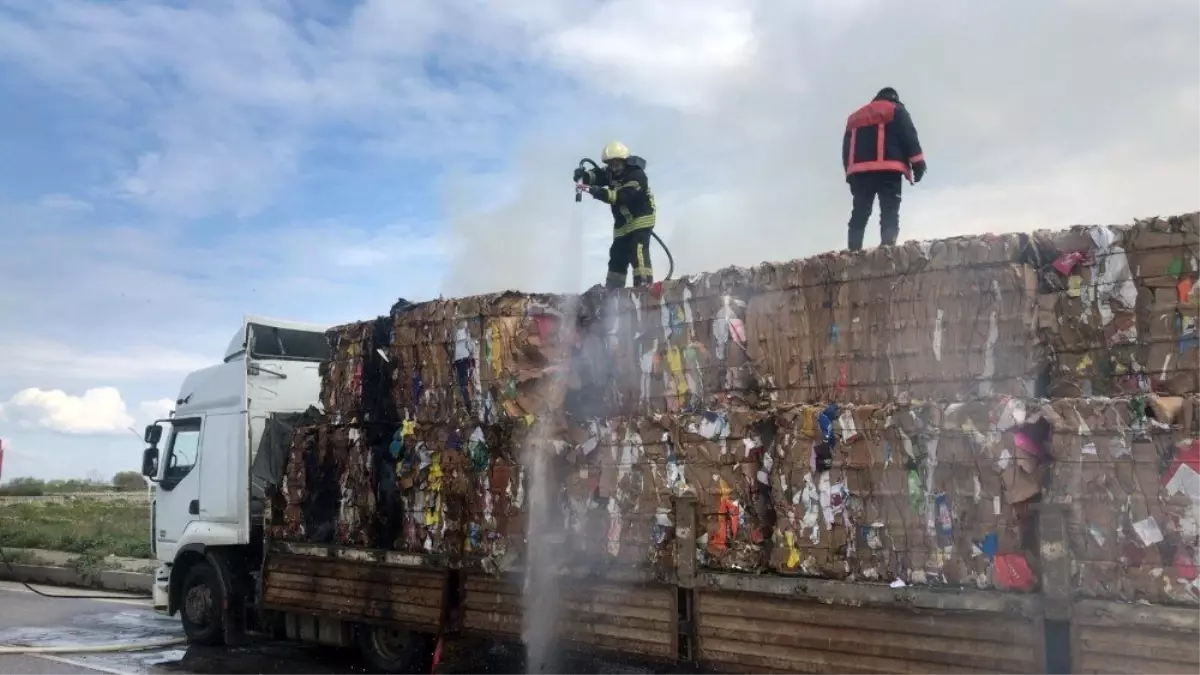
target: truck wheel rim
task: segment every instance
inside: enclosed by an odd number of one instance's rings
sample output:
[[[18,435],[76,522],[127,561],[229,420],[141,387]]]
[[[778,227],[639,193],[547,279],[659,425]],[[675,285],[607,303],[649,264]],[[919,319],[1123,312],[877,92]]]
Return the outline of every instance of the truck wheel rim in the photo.
[[[206,626],[209,622],[212,604],[212,592],[206,585],[200,584],[189,589],[185,599],[185,609],[190,620],[197,625]]]
[[[371,632],[371,640],[377,654],[389,661],[397,661],[404,658],[411,645],[410,637],[407,631],[382,628],[374,628]]]

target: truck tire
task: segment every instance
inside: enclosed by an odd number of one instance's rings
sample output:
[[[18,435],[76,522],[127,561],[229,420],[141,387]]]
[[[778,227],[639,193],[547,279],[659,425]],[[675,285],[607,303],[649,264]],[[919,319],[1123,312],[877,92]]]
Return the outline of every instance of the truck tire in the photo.
[[[428,673],[431,665],[430,638],[425,634],[398,628],[370,625],[360,625],[357,630],[357,635],[359,650],[365,665],[374,673]]]
[[[224,620],[225,590],[216,570],[206,562],[196,562],[190,567],[181,591],[180,613],[184,630],[189,643],[212,646],[222,644],[224,637]]]

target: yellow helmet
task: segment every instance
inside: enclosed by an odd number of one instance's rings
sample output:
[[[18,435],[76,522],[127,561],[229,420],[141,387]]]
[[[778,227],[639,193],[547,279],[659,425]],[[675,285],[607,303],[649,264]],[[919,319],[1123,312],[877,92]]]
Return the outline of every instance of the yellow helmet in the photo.
[[[629,158],[630,154],[629,149],[622,143],[618,141],[614,141],[607,144],[602,151],[602,162],[608,162],[616,159],[625,160]]]

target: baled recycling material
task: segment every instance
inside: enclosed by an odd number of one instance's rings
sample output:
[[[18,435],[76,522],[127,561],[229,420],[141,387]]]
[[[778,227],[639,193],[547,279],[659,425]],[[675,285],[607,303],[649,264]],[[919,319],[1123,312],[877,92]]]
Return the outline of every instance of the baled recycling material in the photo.
[[[550,486],[550,522],[538,534],[559,542],[564,566],[644,568],[666,575],[675,567],[677,499],[695,497],[699,512],[698,563],[708,569],[877,582],[1033,591],[1038,579],[1033,513],[1039,501],[1066,505],[1077,589],[1098,598],[1195,604],[1200,482],[1200,348],[1197,344],[1200,213],[1117,226],[1079,226],[1056,232],[964,237],[717,271],[639,288],[559,296],[510,293],[397,305],[389,316],[329,331],[333,357],[324,370],[322,423],[296,431],[270,525],[276,538],[429,554],[500,570],[522,565],[537,465]]]
[[[1200,396],[1166,397],[1151,395],[1126,398],[1102,399],[1060,399],[1051,404],[1056,413],[1056,428],[1049,448],[1053,475],[1047,501],[1065,504],[1069,510],[1069,538],[1073,556],[1076,588],[1087,597],[1158,603],[1196,602],[1196,550],[1198,505],[1200,496]]]

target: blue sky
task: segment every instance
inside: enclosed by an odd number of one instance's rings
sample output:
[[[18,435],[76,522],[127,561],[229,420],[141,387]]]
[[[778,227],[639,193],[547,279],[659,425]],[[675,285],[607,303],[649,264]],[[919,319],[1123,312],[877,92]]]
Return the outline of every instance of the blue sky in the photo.
[[[0,434],[9,449],[3,475],[79,476],[93,469],[104,475],[135,465],[140,445],[127,430],[161,411],[185,372],[216,360],[244,312],[334,324],[384,313],[397,296],[419,299],[510,288],[560,290],[579,256],[565,251],[565,232],[577,222],[589,233],[582,266],[588,283],[602,279],[608,224],[602,207],[574,205],[567,176],[576,161],[617,137],[648,159],[660,206],[660,233],[670,241],[682,273],[808,255],[841,246],[848,200],[836,159],[844,116],[883,86],[895,86],[913,112],[931,165],[925,183],[905,194],[901,235],[914,238],[1104,222],[1197,209],[1200,168],[1199,9],[1189,0],[989,3],[946,2],[699,0],[684,3],[625,0],[425,1],[213,0],[201,3],[104,0],[0,1],[0,299]]]

